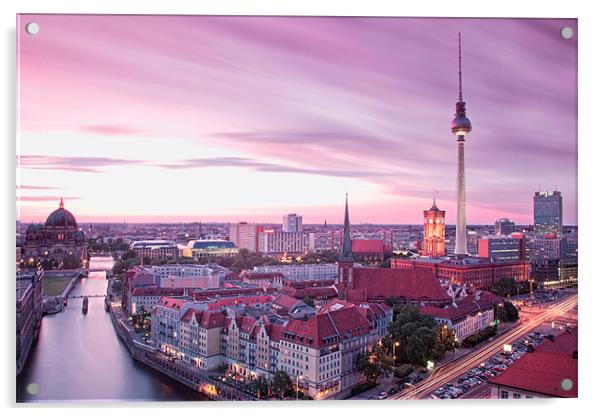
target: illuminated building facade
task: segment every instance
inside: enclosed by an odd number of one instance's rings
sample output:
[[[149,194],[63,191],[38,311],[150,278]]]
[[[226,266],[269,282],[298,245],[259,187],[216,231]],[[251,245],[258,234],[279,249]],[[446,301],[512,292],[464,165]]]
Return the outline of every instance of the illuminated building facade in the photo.
[[[534,234],[539,237],[550,234],[560,238],[562,237],[563,218],[562,196],[560,191],[556,191],[535,192],[534,197]]]
[[[522,235],[517,234],[517,237],[509,236],[490,236],[478,240],[478,257],[487,258],[494,262],[509,262],[526,260],[526,243]]]
[[[234,242],[222,240],[194,240],[189,242],[187,246],[182,249],[182,257],[189,257],[198,259],[200,258],[204,258],[227,257],[236,255],[239,251]]]
[[[83,231],[79,227],[73,214],[64,207],[63,199],[61,198],[58,209],[51,213],[44,224],[30,224],[27,229],[25,241],[22,247],[22,252],[19,267],[24,268],[36,268],[39,262],[45,269],[64,268],[64,260],[70,256],[68,268],[86,267],[88,254]]]
[[[265,226],[246,222],[240,222],[238,223],[230,224],[229,239],[231,241],[235,244],[238,249],[246,249],[252,252],[257,252],[259,243],[259,233],[265,230]]]
[[[132,251],[136,252],[139,258],[158,259],[167,259],[179,257],[179,249],[175,241],[163,240],[146,240],[144,241],[136,241],[131,243],[130,247]]]
[[[424,228],[423,241],[421,255],[432,257],[439,257],[445,255],[445,211],[441,210],[437,207],[435,199],[433,199],[433,206],[428,210],[424,210]]]
[[[285,254],[289,255],[304,254],[309,251],[309,241],[308,234],[301,232],[286,232],[270,230],[265,230],[258,233],[258,241],[257,252],[270,256],[280,256]]]
[[[489,290],[493,283],[503,278],[511,278],[518,282],[528,280],[529,276],[529,263],[525,261],[501,262],[493,262],[488,259],[473,258],[457,259],[415,259],[391,258],[391,268],[395,269],[416,270],[430,270],[437,279],[444,279],[450,283],[464,285],[468,288]]]

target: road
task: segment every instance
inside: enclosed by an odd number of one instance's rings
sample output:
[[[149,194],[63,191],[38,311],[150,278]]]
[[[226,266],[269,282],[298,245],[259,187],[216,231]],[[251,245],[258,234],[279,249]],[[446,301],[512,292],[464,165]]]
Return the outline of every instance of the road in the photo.
[[[470,353],[437,368],[423,381],[400,392],[388,397],[389,400],[403,400],[428,398],[432,392],[443,385],[456,379],[472,368],[478,366],[489,358],[502,350],[504,344],[510,344],[524,335],[533,331],[547,321],[554,320],[568,312],[577,305],[577,294],[570,294],[553,303],[548,304],[545,309],[536,314],[530,309],[521,319],[521,323],[490,342]],[[462,398],[483,398],[488,397],[488,385],[484,384],[466,393]]]

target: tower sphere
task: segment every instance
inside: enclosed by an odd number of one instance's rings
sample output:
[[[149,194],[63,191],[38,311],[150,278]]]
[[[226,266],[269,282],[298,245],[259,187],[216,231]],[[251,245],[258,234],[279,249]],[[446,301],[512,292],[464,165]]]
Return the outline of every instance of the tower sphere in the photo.
[[[464,115],[460,114],[456,114],[454,118],[451,123],[451,131],[457,136],[463,136],[468,134],[472,129],[471,123],[469,119]]]

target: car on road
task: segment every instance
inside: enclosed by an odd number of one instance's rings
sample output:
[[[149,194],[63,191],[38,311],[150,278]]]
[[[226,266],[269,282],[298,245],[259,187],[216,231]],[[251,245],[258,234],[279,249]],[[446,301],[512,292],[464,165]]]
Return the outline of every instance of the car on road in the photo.
[[[389,395],[397,393],[399,390],[398,388],[394,387],[393,387],[389,389],[388,393]]]
[[[384,392],[380,392],[377,398],[378,400],[382,400],[386,398],[387,397],[387,393],[383,391]]]

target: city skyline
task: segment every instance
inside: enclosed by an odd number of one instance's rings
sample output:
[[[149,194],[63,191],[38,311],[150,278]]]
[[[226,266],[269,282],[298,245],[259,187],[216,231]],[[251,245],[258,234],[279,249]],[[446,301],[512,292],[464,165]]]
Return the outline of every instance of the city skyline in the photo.
[[[341,223],[342,196],[349,190],[353,223],[420,224],[423,210],[430,206],[432,188],[439,189],[438,204],[455,218],[455,142],[449,131],[457,89],[455,34],[463,31],[464,91],[470,116],[478,126],[469,139],[466,151],[467,224],[490,224],[504,216],[524,225],[532,223],[532,193],[540,187],[551,188],[553,183],[564,193],[565,225],[576,224],[576,145],[575,80],[576,40],[561,39],[557,28],[574,20],[483,20],[462,19],[178,17],[177,23],[168,17],[64,16],[34,16],[41,29],[37,36],[19,35],[20,111],[18,161],[19,220],[40,222],[61,197],[83,222],[231,222],[238,221],[275,222],[288,212],[299,212],[307,223]],[[22,15],[19,25],[27,24],[29,16]],[[66,36],[79,28],[80,37]],[[152,32],[159,19],[161,31]]]

